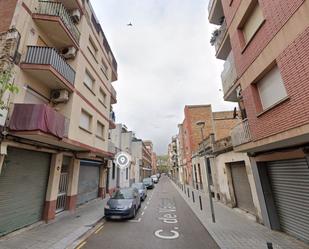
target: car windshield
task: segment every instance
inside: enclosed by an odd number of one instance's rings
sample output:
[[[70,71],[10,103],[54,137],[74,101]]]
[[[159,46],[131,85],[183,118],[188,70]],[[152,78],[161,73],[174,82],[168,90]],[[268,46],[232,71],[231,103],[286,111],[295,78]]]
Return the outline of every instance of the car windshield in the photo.
[[[132,183],[132,188],[143,189],[143,183],[134,183],[133,185]]]
[[[147,178],[143,179],[143,182],[146,183],[151,183],[152,181],[152,179],[150,178]]]
[[[112,196],[112,199],[132,199],[134,198],[133,194],[133,190],[131,189],[119,189],[121,190],[117,190]]]

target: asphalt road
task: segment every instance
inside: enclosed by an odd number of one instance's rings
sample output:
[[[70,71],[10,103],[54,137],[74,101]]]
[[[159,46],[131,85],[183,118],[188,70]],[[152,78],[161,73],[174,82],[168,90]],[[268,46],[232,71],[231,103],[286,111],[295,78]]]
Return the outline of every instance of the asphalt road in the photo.
[[[83,249],[176,249],[220,249],[207,231],[202,225],[186,203],[182,198],[166,176],[162,176],[160,181],[152,191],[148,191],[148,197],[143,203],[136,218],[132,220],[120,221],[108,221],[87,239],[81,248]]]

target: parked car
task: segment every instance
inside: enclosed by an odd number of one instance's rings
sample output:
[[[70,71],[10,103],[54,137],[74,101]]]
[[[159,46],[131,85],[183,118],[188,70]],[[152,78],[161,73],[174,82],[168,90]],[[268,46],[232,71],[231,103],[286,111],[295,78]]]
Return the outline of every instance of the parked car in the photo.
[[[141,200],[144,201],[146,199],[147,195],[147,188],[144,183],[140,182],[136,183],[133,183],[131,187],[134,188],[136,188],[138,191],[140,195]]]
[[[154,184],[153,179],[149,177],[150,178],[145,178],[144,177],[143,182],[147,189],[153,189],[154,188]]]
[[[159,181],[159,177],[158,179],[157,175],[152,175],[151,177],[154,183],[157,184]]]
[[[137,189],[135,188],[122,188],[114,192],[112,196],[108,201],[104,208],[105,216],[108,219],[134,218],[136,216],[137,212],[141,205],[141,202],[139,193]]]
[[[162,174],[158,173],[156,174],[159,179],[160,179],[161,175]]]

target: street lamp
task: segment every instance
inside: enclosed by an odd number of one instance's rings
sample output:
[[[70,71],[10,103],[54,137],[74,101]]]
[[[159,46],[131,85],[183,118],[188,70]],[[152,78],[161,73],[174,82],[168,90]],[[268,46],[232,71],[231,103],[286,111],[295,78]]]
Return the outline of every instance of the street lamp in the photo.
[[[212,219],[213,223],[215,223],[215,216],[213,203],[211,191],[210,182],[210,176],[209,167],[210,167],[208,158],[206,156],[206,148],[204,142],[204,136],[203,129],[205,126],[205,121],[199,121],[195,124],[199,127],[200,127],[202,141],[202,145],[204,157],[205,165],[206,166],[207,182],[208,187],[209,199],[210,204]]]

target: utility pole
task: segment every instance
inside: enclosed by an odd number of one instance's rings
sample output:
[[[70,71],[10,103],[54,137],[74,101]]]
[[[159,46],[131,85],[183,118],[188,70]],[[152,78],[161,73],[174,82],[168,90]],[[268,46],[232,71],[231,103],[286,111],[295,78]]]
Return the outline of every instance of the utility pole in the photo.
[[[199,121],[195,124],[200,127],[201,133],[202,142],[203,154],[206,168],[207,180],[208,190],[210,206],[211,210],[212,220],[213,223],[217,222],[215,220],[215,214],[214,209],[212,196],[211,192],[209,168],[210,166],[209,158],[207,158],[206,153],[206,148],[204,142],[204,136],[203,129],[205,126],[205,122],[203,121]]]

